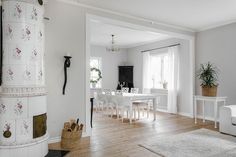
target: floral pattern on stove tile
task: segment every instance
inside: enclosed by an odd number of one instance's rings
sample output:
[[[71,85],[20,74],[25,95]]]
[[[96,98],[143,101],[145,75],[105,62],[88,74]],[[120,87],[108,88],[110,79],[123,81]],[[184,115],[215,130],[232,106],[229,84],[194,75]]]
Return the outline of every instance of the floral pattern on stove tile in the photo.
[[[3,2],[2,3],[2,20],[5,21],[9,19],[9,3],[5,1]]]
[[[32,118],[27,118],[29,119],[18,119],[16,122],[16,139],[17,143],[19,140],[20,142],[30,140],[28,139],[32,138],[32,129],[33,131],[32,127],[33,123],[32,122]]]
[[[31,40],[32,32],[31,27],[28,25],[26,25],[22,30],[22,39],[25,41],[30,41]]]
[[[10,40],[14,39],[13,38],[13,34],[14,32],[12,24],[6,24],[4,27],[4,31],[5,39]]]
[[[43,31],[42,30],[38,30],[38,41],[41,42],[42,42],[43,38]]]
[[[16,43],[18,44],[12,43],[14,44],[8,44],[9,48],[7,49],[9,49],[8,53],[9,57],[8,60],[10,65],[14,66],[15,65],[23,65],[27,64],[27,57],[28,57],[27,55],[29,52],[28,44]]]
[[[10,131],[11,129],[11,124],[10,123],[6,123],[4,127],[4,131]]]
[[[16,3],[15,6],[13,15],[18,18],[21,18],[22,17],[22,13],[23,11],[22,6],[18,3]]]
[[[26,3],[22,2],[13,1],[9,1],[8,4],[9,13],[10,17],[9,15],[9,20],[14,22],[18,22],[22,21],[25,17],[26,10],[25,6],[26,8]]]
[[[8,81],[13,81],[14,79],[14,73],[11,67],[10,66],[7,70],[6,74],[8,75],[6,77]]]
[[[30,131],[29,128],[30,123],[29,125],[28,122],[25,120],[23,120],[20,128],[20,134],[23,135],[28,135]]]
[[[6,43],[3,43],[2,55],[3,57],[3,64],[8,64],[9,62],[8,50],[8,46],[10,46]]]
[[[32,72],[28,69],[27,68],[24,72],[24,80],[26,81],[30,81],[32,78]]]
[[[39,24],[39,25],[35,27],[35,30],[37,34],[36,35],[36,39],[38,43],[39,43],[43,42],[44,38],[44,25],[43,24]]]
[[[28,114],[27,104],[28,102],[27,103],[27,98],[5,98],[4,97],[3,102],[7,107],[7,113],[9,114],[5,114],[4,117],[6,119],[13,119],[26,118]]]
[[[35,47],[33,47],[32,51],[31,49],[31,54],[30,59],[31,61],[35,61],[39,59],[39,52],[37,48]]]
[[[22,57],[22,53],[23,53],[21,48],[19,47],[15,47],[13,50],[12,55],[14,59],[20,60]]]
[[[38,11],[36,7],[34,5],[32,8],[31,15],[31,19],[37,21],[38,19]]]
[[[23,102],[21,100],[17,99],[16,104],[14,107],[14,111],[17,116],[19,116],[23,114]]]
[[[0,128],[1,130],[0,137],[0,141],[2,142],[6,142],[6,143],[10,142],[14,142],[15,140],[15,120],[2,120],[0,126],[1,124]],[[3,134],[4,134],[5,131],[9,131],[11,132],[11,136],[9,138],[5,138]]]
[[[39,70],[37,78],[38,78],[38,81],[42,81],[43,79],[43,74],[42,70]]]
[[[0,104],[0,115],[2,115],[6,113],[6,106],[2,101]]]
[[[3,7],[2,10],[2,19],[4,20],[6,17],[6,7]]]

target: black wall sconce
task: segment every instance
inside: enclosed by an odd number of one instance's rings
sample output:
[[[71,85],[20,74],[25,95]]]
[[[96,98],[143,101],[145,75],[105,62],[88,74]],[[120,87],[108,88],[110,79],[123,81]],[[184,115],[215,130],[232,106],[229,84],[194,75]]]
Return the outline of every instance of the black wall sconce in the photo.
[[[64,55],[65,60],[64,65],[64,79],[65,77],[63,88],[63,92],[62,92],[64,96],[65,94],[65,90],[67,82],[67,68],[69,68],[71,63],[70,59],[73,58],[69,55],[65,56]]]

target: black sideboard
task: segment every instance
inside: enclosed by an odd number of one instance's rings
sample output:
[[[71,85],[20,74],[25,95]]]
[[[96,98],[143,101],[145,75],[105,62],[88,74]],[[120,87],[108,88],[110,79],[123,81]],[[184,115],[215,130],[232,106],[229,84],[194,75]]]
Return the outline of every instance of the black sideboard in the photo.
[[[119,79],[118,79],[120,83],[126,82],[124,83],[126,84],[122,87],[128,87],[130,89],[134,87],[133,80],[133,66],[121,66],[117,67],[119,68]],[[118,83],[117,89],[120,90],[121,88],[119,84]]]

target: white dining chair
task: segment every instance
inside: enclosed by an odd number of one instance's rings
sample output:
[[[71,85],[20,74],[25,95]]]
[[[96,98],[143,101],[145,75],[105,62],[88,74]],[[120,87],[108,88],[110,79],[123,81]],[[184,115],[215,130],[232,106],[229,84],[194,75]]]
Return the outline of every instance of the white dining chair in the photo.
[[[122,95],[122,91],[120,90],[116,90],[115,93],[115,95]]]
[[[131,88],[131,93],[136,94],[140,93],[139,92],[139,88]]]
[[[149,118],[150,107],[149,102],[150,101],[134,101],[133,103],[134,113],[134,117],[136,121],[136,110],[138,113],[138,119],[140,119],[140,112],[142,109],[143,115],[143,117],[146,109],[147,114],[147,118]],[[131,88],[131,93],[136,94],[138,94],[139,90],[139,88]]]
[[[99,110],[101,104],[102,104],[101,100],[99,100],[99,97],[97,92],[95,92],[93,93],[94,101],[94,108],[96,112]]]
[[[105,89],[103,90],[104,94],[109,95],[113,94],[112,93],[112,90],[108,89]]]
[[[128,87],[124,87],[121,89],[122,93],[129,93],[129,88]]]
[[[129,97],[127,97],[120,95],[121,96],[116,96],[117,98],[117,102],[118,106],[117,104],[118,115],[119,117],[119,113],[121,114],[122,124],[125,116],[125,112],[129,113],[127,114],[127,118],[129,118],[130,123],[132,122],[133,112],[134,114],[132,107],[132,102]]]
[[[107,103],[108,111],[110,108],[110,113],[109,113],[111,117],[112,118],[114,114],[114,112],[115,110],[117,115],[117,100],[115,96],[113,95],[106,95],[107,99]]]
[[[104,111],[105,108],[106,110],[107,105],[106,107],[107,101],[107,100],[104,94],[101,93],[97,93],[99,94],[96,94],[95,102],[96,106],[97,107],[99,108],[95,110],[99,110]]]

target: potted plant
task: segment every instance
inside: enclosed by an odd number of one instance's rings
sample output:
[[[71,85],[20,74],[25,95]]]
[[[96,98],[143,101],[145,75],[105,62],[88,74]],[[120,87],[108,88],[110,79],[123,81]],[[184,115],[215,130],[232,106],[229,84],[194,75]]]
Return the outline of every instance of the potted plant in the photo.
[[[90,83],[92,83],[92,88],[96,88],[96,85],[100,79],[102,79],[101,71],[97,68],[92,68],[90,69],[91,75]]]
[[[202,89],[202,95],[205,96],[211,96],[213,97],[217,95],[218,79],[218,71],[219,71],[217,67],[212,64],[212,63],[209,62],[205,64],[201,64],[197,76],[200,80],[201,85]]]

